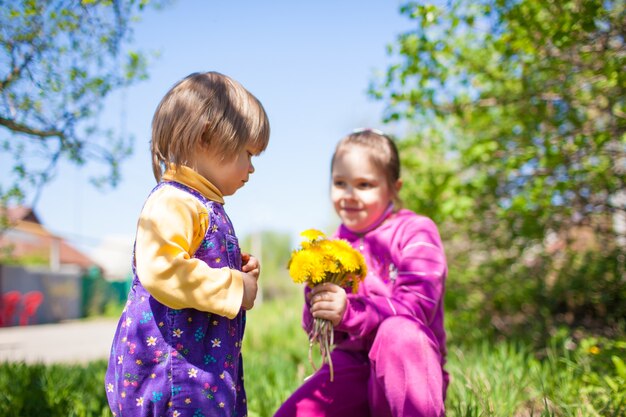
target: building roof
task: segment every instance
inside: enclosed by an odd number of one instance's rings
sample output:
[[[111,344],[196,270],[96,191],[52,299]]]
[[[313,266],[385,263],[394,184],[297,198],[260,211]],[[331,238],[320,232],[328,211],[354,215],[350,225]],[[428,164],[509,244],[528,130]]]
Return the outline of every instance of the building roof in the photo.
[[[35,213],[31,208],[23,206],[14,206],[0,211],[0,216],[5,215],[9,227],[5,230],[0,230],[0,247],[11,247],[11,253],[14,258],[19,258],[27,256],[41,256],[48,259],[56,254],[59,265],[75,265],[83,268],[100,267],[95,261],[72,246],[62,238],[53,234],[43,226]]]
[[[24,206],[14,206],[5,209],[7,210],[3,210],[0,206],[0,216],[6,212],[6,214],[9,224],[15,224],[21,221],[25,221],[34,223],[41,224],[41,223],[31,208]]]

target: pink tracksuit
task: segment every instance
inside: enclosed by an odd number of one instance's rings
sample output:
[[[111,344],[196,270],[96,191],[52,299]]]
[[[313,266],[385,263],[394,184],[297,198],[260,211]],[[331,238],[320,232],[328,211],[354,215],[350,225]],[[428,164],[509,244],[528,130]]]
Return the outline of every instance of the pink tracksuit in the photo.
[[[368,267],[368,275],[361,284],[357,294],[348,293],[348,305],[342,321],[335,329],[335,348],[332,353],[334,369],[334,381],[330,383],[328,364],[324,366],[304,383],[278,410],[274,417],[338,416],[409,417],[443,416],[448,375],[444,368],[446,352],[446,339],[443,320],[443,298],[447,269],[444,251],[436,225],[428,218],[404,209],[393,214],[389,209],[369,232],[357,235],[341,225],[335,236],[345,239],[362,252]],[[306,302],[303,313],[303,326],[308,331],[313,321]]]

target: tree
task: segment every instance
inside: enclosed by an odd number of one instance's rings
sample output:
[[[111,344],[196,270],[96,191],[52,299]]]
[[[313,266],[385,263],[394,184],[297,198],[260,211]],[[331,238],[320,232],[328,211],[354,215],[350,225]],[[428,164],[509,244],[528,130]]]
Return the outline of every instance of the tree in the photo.
[[[64,159],[78,165],[93,161],[104,165],[107,173],[91,179],[98,185],[106,184],[115,185],[119,180],[120,162],[132,152],[132,142],[130,138],[99,127],[97,119],[105,97],[115,90],[146,78],[146,60],[143,54],[125,49],[125,44],[130,41],[132,21],[149,0],[0,0],[0,139],[3,153],[12,161],[11,181],[5,177],[0,189],[1,202],[20,201],[27,195],[35,194],[53,177],[58,163]]]
[[[626,7],[622,1],[578,0],[549,1],[541,0],[452,0],[443,5],[407,2],[400,11],[415,23],[415,29],[401,34],[389,51],[398,61],[387,69],[385,78],[372,82],[371,95],[387,102],[385,121],[409,120],[415,133],[401,146],[423,152],[434,149],[449,164],[443,167],[404,152],[403,159],[418,162],[406,177],[422,178],[437,171],[438,186],[415,191],[407,200],[419,210],[430,197],[438,202],[434,217],[457,220],[449,229],[463,232],[467,239],[463,248],[473,253],[466,261],[479,267],[469,270],[482,276],[476,283],[484,294],[476,298],[479,306],[519,315],[522,310],[537,314],[546,309],[541,303],[552,303],[550,315],[564,314],[570,321],[584,317],[624,317],[626,300],[624,230],[614,226],[616,221],[626,217],[626,44]]]

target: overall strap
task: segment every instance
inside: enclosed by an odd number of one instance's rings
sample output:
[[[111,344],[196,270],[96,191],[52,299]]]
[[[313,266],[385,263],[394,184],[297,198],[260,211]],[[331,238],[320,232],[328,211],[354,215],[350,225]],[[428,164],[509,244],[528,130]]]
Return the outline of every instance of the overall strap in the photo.
[[[207,199],[203,194],[196,190],[184,184],[174,181],[162,181],[154,188],[152,192],[154,192],[158,189],[162,188],[164,186],[168,185],[178,189],[186,192],[194,196],[202,202],[202,204],[206,206],[211,200]]]
[[[171,186],[180,190],[188,193],[196,197],[204,206],[208,206],[208,205],[211,200],[208,199],[198,191],[190,187],[178,182],[174,181],[161,181],[153,188],[149,195],[149,196],[161,188],[165,186]],[[136,264],[135,259],[136,239],[133,244],[132,261],[132,271],[134,276],[136,276]]]

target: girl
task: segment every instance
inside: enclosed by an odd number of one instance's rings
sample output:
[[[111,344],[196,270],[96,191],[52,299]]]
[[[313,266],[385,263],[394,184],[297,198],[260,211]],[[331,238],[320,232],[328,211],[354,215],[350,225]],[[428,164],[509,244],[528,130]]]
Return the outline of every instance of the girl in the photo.
[[[441,241],[435,224],[428,218],[399,207],[398,193],[401,187],[398,151],[390,138],[376,130],[359,130],[339,141],[331,163],[331,200],[342,222],[335,236],[347,240],[364,255],[368,268],[368,274],[355,295],[334,284],[327,283],[305,290],[306,298],[303,315],[303,325],[308,332],[315,317],[332,321],[335,331],[335,348],[332,353],[335,380],[330,383],[328,364],[324,366],[301,386],[276,413],[275,417],[298,416],[443,416],[448,376],[444,368],[446,351],[443,321],[443,297],[447,266]]]
[[[231,223],[223,208],[224,196],[232,195],[247,182],[254,169],[250,159],[265,150],[269,140],[269,122],[261,103],[237,82],[219,73],[192,73],[173,87],[161,101],[153,117],[151,149],[154,175],[158,183],[147,199],[139,217],[133,260],[134,280],[113,341],[105,382],[109,404],[114,416],[245,416],[247,412],[241,353],[246,311],[254,306],[260,267],[257,259],[241,252]]]

